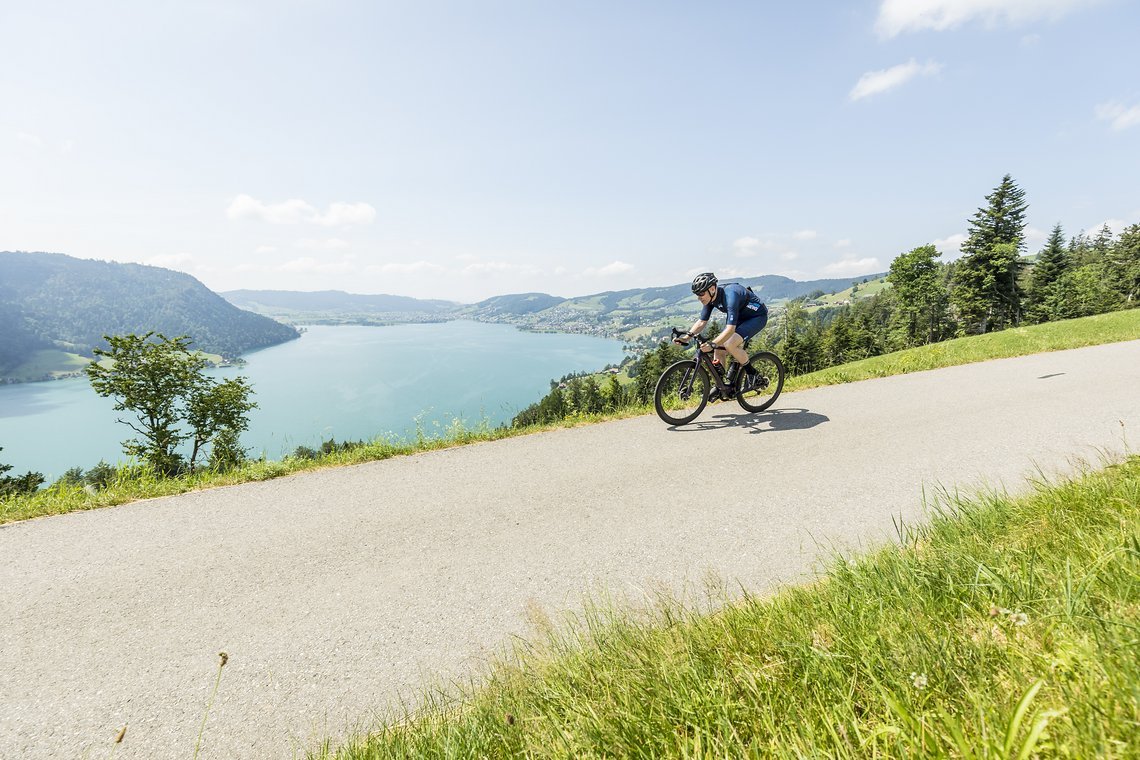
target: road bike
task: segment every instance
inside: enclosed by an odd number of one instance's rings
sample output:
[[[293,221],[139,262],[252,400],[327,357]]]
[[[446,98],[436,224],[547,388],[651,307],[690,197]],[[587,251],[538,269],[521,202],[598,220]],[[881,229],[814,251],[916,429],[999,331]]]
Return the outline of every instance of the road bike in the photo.
[[[708,402],[735,398],[742,408],[753,413],[764,411],[776,401],[784,385],[785,371],[782,361],[775,353],[761,351],[751,355],[748,363],[757,373],[753,375],[741,370],[739,362],[726,369],[713,363],[713,352],[700,350],[703,345],[712,342],[699,335],[694,335],[697,344],[694,358],[676,362],[665,369],[657,383],[654,396],[655,407],[659,418],[671,425],[682,425],[692,421],[703,411]],[[675,328],[672,332],[674,339],[688,334]],[[745,351],[748,345],[747,339],[744,344]]]

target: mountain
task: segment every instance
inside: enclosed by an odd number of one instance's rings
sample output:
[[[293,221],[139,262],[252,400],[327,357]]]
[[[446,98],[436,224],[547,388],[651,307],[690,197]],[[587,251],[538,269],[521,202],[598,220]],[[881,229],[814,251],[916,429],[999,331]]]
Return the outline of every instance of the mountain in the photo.
[[[543,293],[526,293],[491,297],[470,306],[461,306],[456,313],[468,318],[493,320],[506,315],[521,315],[538,313],[557,306],[571,300]]]
[[[460,305],[451,301],[417,299],[409,297],[381,294],[371,295],[353,294],[340,291],[323,291],[309,292],[262,290],[237,290],[218,293],[236,307],[263,314],[284,315],[292,313],[312,313],[316,312],[339,315],[382,315],[408,313],[435,314],[452,311]]]
[[[190,334],[197,349],[231,358],[251,350],[280,343],[298,337],[296,329],[235,307],[189,275],[158,267],[78,259],[60,254],[13,252],[0,252],[0,320],[4,333],[0,346],[0,379],[8,377],[39,350],[52,349],[91,358],[93,348],[104,344],[103,335],[157,331],[171,337]]]
[[[626,340],[651,340],[667,326],[688,326],[696,317],[700,309],[688,282],[670,286],[605,292],[567,299],[541,294],[521,294],[495,297],[457,310],[454,316],[487,321],[506,322],[533,329],[576,332],[619,337]],[[747,278],[724,278],[723,283],[736,282],[751,287],[766,303],[778,305],[792,299],[819,292],[830,293],[849,288],[855,281],[883,277],[881,273],[854,277],[799,281],[774,274]]]
[[[691,324],[700,308],[687,282],[670,286],[605,292],[571,298],[533,292],[495,296],[473,304],[423,300],[389,295],[363,295],[332,291],[310,292],[237,290],[220,294],[235,305],[296,324],[384,324],[462,319],[513,324],[527,329],[583,333],[650,341],[668,325]],[[882,277],[882,273],[857,277],[798,281],[777,274],[724,280],[751,286],[768,304],[778,305],[794,298],[820,293],[832,293],[850,288],[853,282]]]

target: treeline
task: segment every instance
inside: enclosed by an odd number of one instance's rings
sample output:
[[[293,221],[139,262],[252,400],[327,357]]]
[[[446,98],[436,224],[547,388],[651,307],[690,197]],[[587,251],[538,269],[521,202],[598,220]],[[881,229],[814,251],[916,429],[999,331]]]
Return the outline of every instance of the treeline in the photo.
[[[792,374],[803,374],[865,358],[962,336],[981,334],[1023,325],[1081,317],[1140,305],[1140,223],[1129,226],[1117,236],[1106,226],[1091,237],[1082,232],[1067,240],[1061,223],[1056,224],[1043,248],[1033,256],[1025,256],[1025,193],[1007,174],[971,219],[961,258],[952,262],[939,261],[941,254],[931,245],[920,246],[894,259],[887,278],[892,287],[846,306],[809,313],[802,298],[789,301],[750,347],[778,351]],[[622,386],[612,377],[600,384],[592,377],[576,378],[552,388],[551,393],[516,416],[511,424],[517,427],[554,422],[572,416],[599,413],[648,404],[662,369],[688,353],[664,342],[657,349],[626,365],[633,382]],[[706,334],[715,335],[720,329],[714,324]]]

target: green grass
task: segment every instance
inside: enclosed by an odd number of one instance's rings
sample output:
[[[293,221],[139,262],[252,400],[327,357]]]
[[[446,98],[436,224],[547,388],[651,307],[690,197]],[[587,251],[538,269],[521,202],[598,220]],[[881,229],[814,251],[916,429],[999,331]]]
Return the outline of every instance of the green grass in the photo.
[[[20,382],[42,380],[46,378],[56,378],[81,372],[90,360],[76,354],[53,349],[37,350],[30,359],[7,373],[4,377]]]
[[[566,625],[514,646],[512,653],[491,664],[479,682],[423,694],[423,706],[322,757],[356,760],[395,757],[789,757],[1124,758],[1140,754],[1140,456],[1125,463],[1015,499],[999,495],[942,503],[931,523],[901,531],[901,542],[857,559],[835,558],[818,583],[786,589],[767,600],[748,596],[703,610],[664,597],[650,610],[625,609],[612,603],[595,603]]]
[[[790,391],[934,369],[989,360],[1131,340],[1140,339],[1140,309],[1127,310],[955,339],[857,361],[793,378],[785,386],[785,390]]]
[[[817,299],[822,305],[806,307],[806,311],[811,312],[840,305],[845,301],[851,302],[870,297],[892,287],[885,277],[864,283],[860,281],[857,290],[853,287],[834,293],[824,295]]]

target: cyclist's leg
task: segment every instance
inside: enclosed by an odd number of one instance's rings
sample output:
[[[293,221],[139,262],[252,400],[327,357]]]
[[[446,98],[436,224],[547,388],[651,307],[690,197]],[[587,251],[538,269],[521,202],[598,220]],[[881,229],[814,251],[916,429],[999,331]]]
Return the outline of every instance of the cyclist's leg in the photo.
[[[752,338],[761,331],[766,324],[767,320],[767,313],[766,308],[761,314],[756,317],[747,320],[738,325],[736,332],[733,337],[739,339],[738,349],[741,356],[738,357],[734,351],[734,356],[751,375],[755,371],[748,363],[748,356],[743,347],[744,342]]]
[[[725,346],[736,362],[742,365],[747,364],[749,358],[746,352],[743,348],[744,341],[747,336],[743,336],[737,331],[726,341]]]

